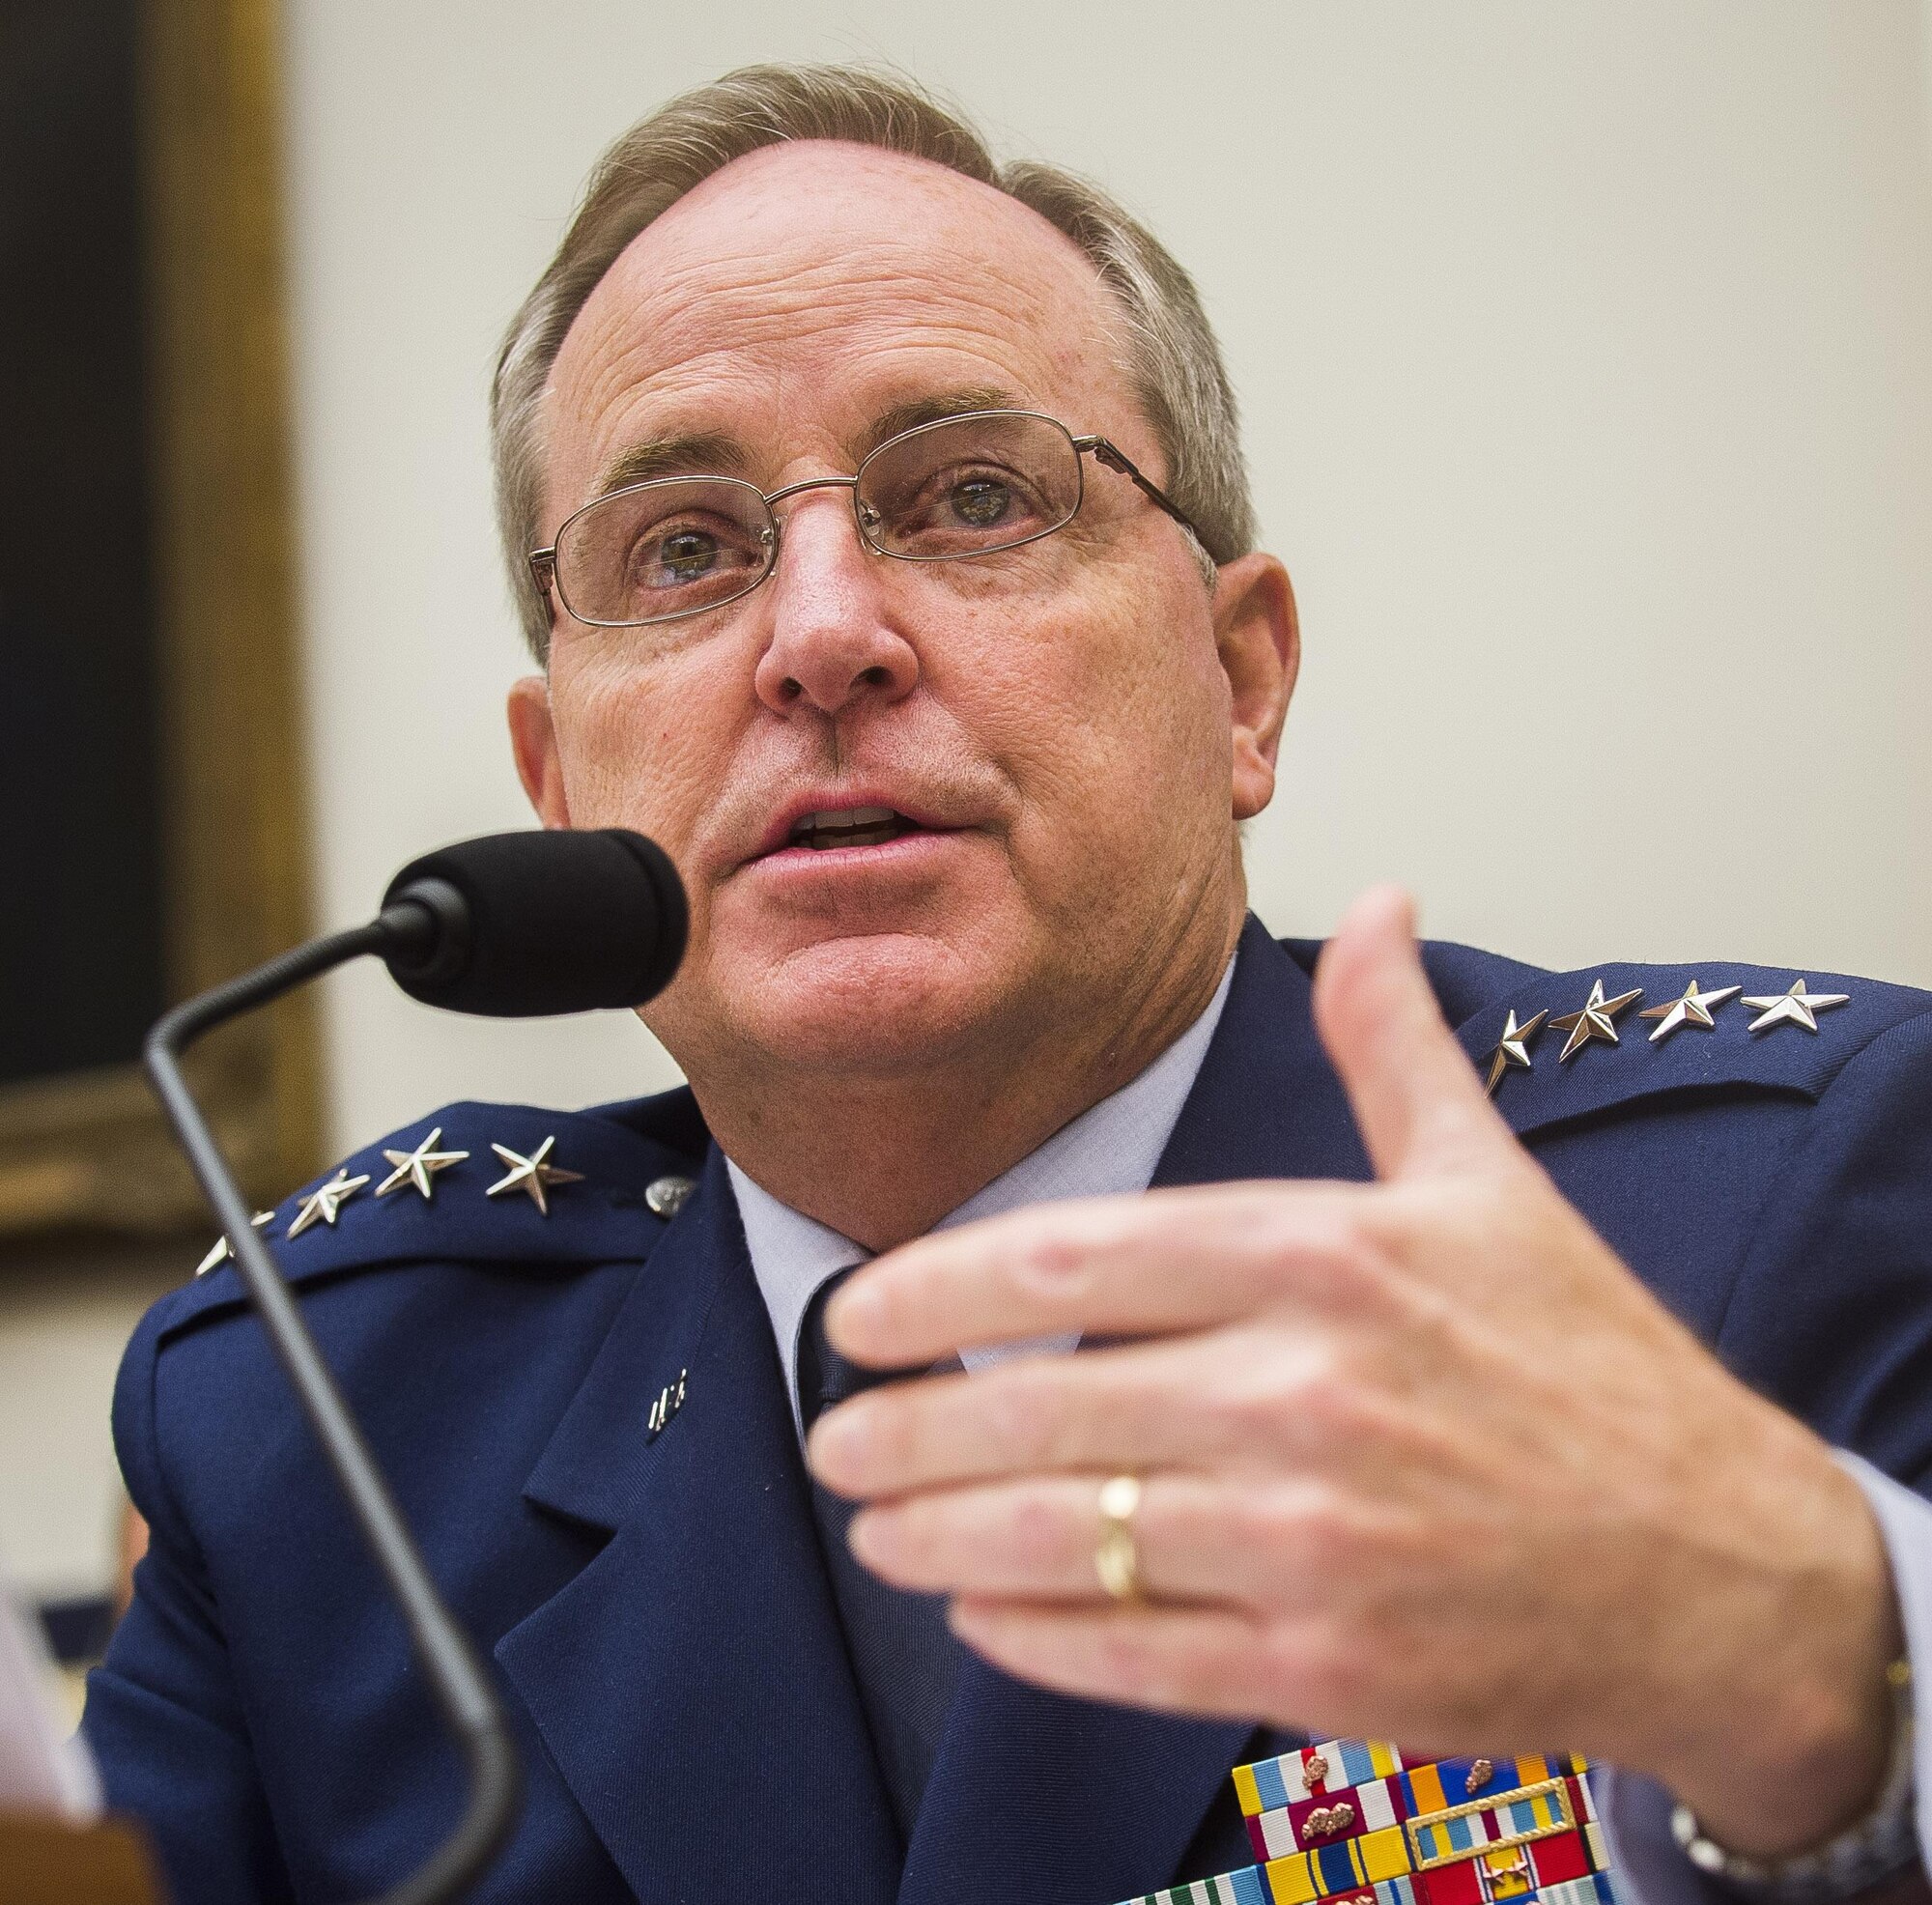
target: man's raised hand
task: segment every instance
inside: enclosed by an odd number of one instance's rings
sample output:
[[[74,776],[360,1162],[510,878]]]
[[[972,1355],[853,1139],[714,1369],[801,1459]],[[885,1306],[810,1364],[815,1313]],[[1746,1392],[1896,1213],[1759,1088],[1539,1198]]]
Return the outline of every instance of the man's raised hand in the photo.
[[[824,1417],[810,1448],[820,1480],[870,1504],[852,1524],[859,1557],[899,1585],[952,1595],[955,1630],[1003,1668],[1068,1692],[1346,1735],[1391,1737],[1419,1751],[1580,1749],[1662,1777],[1736,1850],[1773,1854],[1811,1843],[1854,1817],[1880,1780],[1889,1721],[1883,1669],[1899,1646],[1883,1549],[1861,1493],[1808,1431],[1743,1387],[1670,1317],[1563,1198],[1496,1115],[1434,1004],[1400,893],[1378,889],[1352,907],[1316,974],[1315,1016],[1378,1174],[1375,1184],[1256,1182],[1038,1207],[906,1245],[858,1273],[828,1308],[833,1340],[859,1361],[914,1366],[966,1347],[1075,1330],[1109,1347],[877,1390]],[[1147,1603],[1116,1605],[1095,1574],[1099,1486],[1121,1472],[1143,1481],[1133,1530]]]

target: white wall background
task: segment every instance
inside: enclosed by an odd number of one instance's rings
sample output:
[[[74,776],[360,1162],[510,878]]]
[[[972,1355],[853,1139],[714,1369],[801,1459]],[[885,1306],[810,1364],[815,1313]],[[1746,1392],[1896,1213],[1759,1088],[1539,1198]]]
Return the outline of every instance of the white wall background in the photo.
[[[1232,359],[1265,530],[1297,579],[1308,653],[1278,801],[1252,842],[1257,904],[1277,930],[1320,931],[1369,878],[1395,874],[1420,892],[1429,929],[1567,966],[1605,956],[1738,956],[1932,981],[1932,910],[1921,843],[1932,794],[1932,143],[1926,8],[1910,0],[1461,0],[1449,7],[1321,1],[903,6],[788,0],[694,6],[630,0],[294,1],[290,28],[293,252],[319,910],[329,924],[362,916],[404,856],[447,838],[524,822],[499,710],[520,658],[492,535],[483,432],[486,378],[499,328],[551,250],[591,159],[631,119],[678,89],[754,58],[887,58],[970,104],[1005,149],[1053,156],[1106,180],[1194,270]],[[616,1019],[506,1028],[426,1015],[361,973],[330,994],[334,1129],[345,1147],[456,1095],[580,1102],[652,1087],[670,1073],[642,1032]]]
[[[582,176],[605,142],[668,94],[754,58],[888,58],[971,105],[1006,150],[1052,156],[1106,180],[1166,237],[1202,284],[1240,388],[1264,524],[1299,584],[1308,655],[1276,810],[1252,837],[1256,899],[1278,930],[1320,931],[1369,878],[1394,873],[1420,891],[1430,928],[1567,966],[1607,956],[1730,955],[1932,981],[1932,910],[1923,845],[1932,794],[1932,0],[1103,0],[906,6],[814,0],[289,0],[289,156],[310,764],[322,922],[362,918],[403,858],[449,838],[526,822],[501,729],[501,693],[522,665],[492,538],[483,397],[497,332],[554,244]],[[8,1287],[0,1317],[0,1538],[32,1592],[84,1592],[105,1578],[115,1495],[105,1419],[111,1370],[154,1272],[103,1267]],[[668,1062],[628,1020],[494,1026],[422,1012],[363,973],[329,993],[333,1126],[344,1148],[458,1095],[579,1103],[664,1083]]]
[[[0,1283],[0,1584],[10,1579],[32,1601],[99,1595],[108,1582],[126,1498],[113,1455],[108,1407],[124,1345],[140,1314],[173,1283],[185,1281],[199,1252],[184,1250],[172,1266],[143,1246],[96,1249],[37,1267],[12,1262]]]

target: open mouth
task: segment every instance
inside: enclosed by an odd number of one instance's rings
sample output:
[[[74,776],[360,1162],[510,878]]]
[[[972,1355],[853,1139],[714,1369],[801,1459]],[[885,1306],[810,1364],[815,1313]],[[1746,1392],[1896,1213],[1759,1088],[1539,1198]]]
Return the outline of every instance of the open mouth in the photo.
[[[882,844],[923,829],[900,812],[885,807],[867,807],[849,810],[820,810],[802,815],[793,827],[786,842],[789,847],[805,847],[816,851]]]

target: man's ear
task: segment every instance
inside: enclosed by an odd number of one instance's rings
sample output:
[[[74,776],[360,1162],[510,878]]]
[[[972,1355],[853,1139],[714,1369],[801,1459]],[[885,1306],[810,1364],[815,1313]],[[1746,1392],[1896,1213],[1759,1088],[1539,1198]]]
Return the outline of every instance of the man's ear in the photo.
[[[509,692],[507,712],[515,759],[521,782],[532,807],[545,829],[566,829],[571,825],[566,791],[546,676],[532,675],[519,679]]]
[[[1232,805],[1235,821],[1244,821],[1264,810],[1273,794],[1279,738],[1297,675],[1300,655],[1297,614],[1292,585],[1284,565],[1272,554],[1255,552],[1220,566],[1211,608],[1218,653],[1230,684],[1233,738]]]

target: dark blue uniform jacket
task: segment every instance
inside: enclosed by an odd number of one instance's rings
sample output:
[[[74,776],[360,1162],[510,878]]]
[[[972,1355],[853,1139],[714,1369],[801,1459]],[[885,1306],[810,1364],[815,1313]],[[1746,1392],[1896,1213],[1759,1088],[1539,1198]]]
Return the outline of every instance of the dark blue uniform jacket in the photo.
[[[512,1845],[478,1898],[596,1905],[628,1900],[933,1905],[1016,1899],[1096,1905],[1252,1862],[1229,1798],[1229,1768],[1259,1746],[1250,1728],[1084,1704],[1031,1689],[969,1660],[911,1846],[901,1845],[872,1754],[825,1574],[777,1354],[721,1161],[687,1092],[579,1114],[459,1104],[386,1142],[406,1150],[435,1125],[472,1157],[417,1193],[355,1197],[339,1218],[274,1246],[440,1582],[498,1676],[527,1763],[527,1802]],[[127,1351],[113,1415],[122,1469],[153,1534],[132,1608],[91,1684],[85,1725],[113,1804],[149,1821],[183,1905],[356,1898],[394,1883],[454,1821],[462,1780],[403,1636],[233,1274],[225,1265],[158,1302]],[[1617,1046],[1596,1041],[1561,1065],[1549,1031],[1499,1087],[1498,1109],[1613,1247],[1747,1382],[1917,1489],[1932,1481],[1932,997],[1904,987],[1805,975],[1848,1005],[1753,1036],[1741,1001],[1652,1046],[1632,1008]],[[1154,1181],[1368,1176],[1348,1105],[1310,1019],[1311,943],[1277,944],[1250,921],[1225,1012]],[[1660,1003],[1699,982],[1782,993],[1797,975],[1720,965],[1555,974],[1441,944],[1426,956],[1444,1012],[1480,1063],[1506,1020],[1580,1007],[1593,980]],[[496,1141],[526,1154],[554,1133],[554,1162],[584,1176],[553,1191],[547,1219],[525,1196],[485,1199]],[[668,1175],[696,1178],[698,1190],[668,1223],[647,1208],[645,1188]],[[653,1438],[650,1407],[684,1373],[686,1402]],[[385,1174],[379,1148],[351,1160],[350,1173]]]

